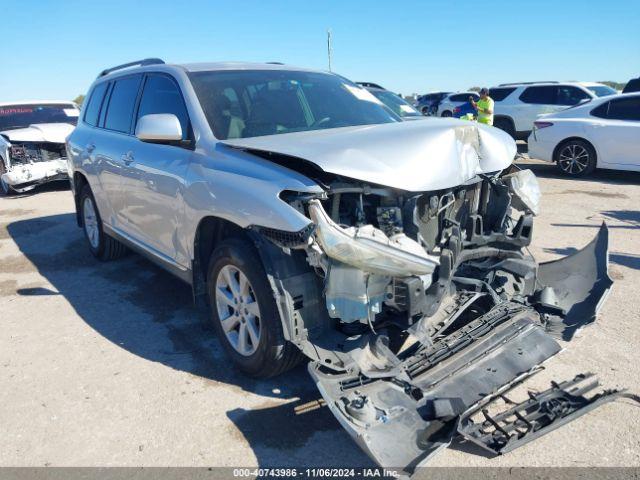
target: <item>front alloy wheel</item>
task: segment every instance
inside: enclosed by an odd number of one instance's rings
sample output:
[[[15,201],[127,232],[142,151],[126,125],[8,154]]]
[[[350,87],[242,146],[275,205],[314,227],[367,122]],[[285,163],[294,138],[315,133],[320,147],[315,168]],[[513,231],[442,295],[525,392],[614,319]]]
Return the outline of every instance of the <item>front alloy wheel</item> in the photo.
[[[216,308],[222,328],[229,343],[240,355],[249,356],[255,353],[260,341],[261,325],[261,314],[254,290],[246,275],[239,269],[232,265],[226,265],[219,271],[216,281],[216,293],[215,298]]]
[[[595,152],[591,146],[584,142],[579,140],[573,140],[560,147],[557,157],[557,164],[560,170],[564,173],[575,177],[587,175],[595,170],[596,163]]]
[[[207,288],[212,322],[224,349],[238,368],[250,376],[263,378],[275,376],[293,367],[301,360],[302,356],[297,347],[284,338],[283,327],[272,289],[257,250],[252,242],[244,238],[232,237],[221,241],[211,254],[207,276]]]

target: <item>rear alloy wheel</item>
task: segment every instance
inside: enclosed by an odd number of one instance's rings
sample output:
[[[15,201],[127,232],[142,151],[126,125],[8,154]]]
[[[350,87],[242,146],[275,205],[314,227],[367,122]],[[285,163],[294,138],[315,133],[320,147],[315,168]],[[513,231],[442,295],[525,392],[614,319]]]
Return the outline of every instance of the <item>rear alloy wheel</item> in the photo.
[[[452,117],[452,112],[447,110],[443,112],[442,113],[441,117],[446,117],[444,118],[451,117]]]
[[[571,176],[578,177],[587,175],[593,172],[596,167],[596,155],[592,146],[584,141],[576,139],[577,140],[571,140],[565,143],[558,148],[556,156],[557,167],[564,173]]]
[[[221,242],[210,257],[207,279],[207,286],[210,309],[213,325],[226,352],[239,369],[251,376],[259,378],[272,377],[292,368],[302,359],[302,355],[296,346],[285,339],[282,324],[272,289],[257,251],[252,243],[243,238],[230,238]]]
[[[127,251],[126,247],[118,241],[104,233],[101,218],[94,199],[93,195],[89,186],[85,184],[80,196],[80,212],[82,216],[83,231],[88,242],[90,251],[94,256],[103,261],[107,261],[116,259],[124,255]]]

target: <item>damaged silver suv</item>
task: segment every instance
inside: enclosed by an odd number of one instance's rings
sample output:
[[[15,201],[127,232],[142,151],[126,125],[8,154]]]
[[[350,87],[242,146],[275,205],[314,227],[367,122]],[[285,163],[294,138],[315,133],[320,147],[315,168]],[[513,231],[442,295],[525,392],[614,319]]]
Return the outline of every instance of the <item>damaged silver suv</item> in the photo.
[[[93,254],[102,260],[116,259],[129,246],[192,285],[195,298],[207,298],[212,322],[230,358],[246,374],[263,378],[282,373],[307,357],[309,371],[331,411],[364,450],[381,465],[411,470],[459,434],[497,454],[506,452],[625,392],[612,390],[594,394],[587,375],[554,384],[551,389],[507,405],[505,412],[489,414],[488,405],[539,370],[539,365],[562,348],[554,337],[569,340],[578,328],[593,321],[612,283],[607,273],[608,237],[606,226],[581,252],[540,265],[527,253],[540,194],[534,174],[511,166],[517,147],[507,134],[492,127],[450,119],[404,122],[361,87],[338,75],[281,65],[240,63],[169,65],[155,58],[104,70],[89,91],[78,125],[67,141],[77,217]]]

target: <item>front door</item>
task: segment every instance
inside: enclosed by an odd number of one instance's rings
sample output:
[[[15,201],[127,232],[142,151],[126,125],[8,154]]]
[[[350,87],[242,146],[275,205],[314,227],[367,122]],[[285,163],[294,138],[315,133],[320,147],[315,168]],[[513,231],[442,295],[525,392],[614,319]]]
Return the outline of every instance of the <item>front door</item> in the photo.
[[[147,143],[134,138],[134,145],[127,153],[124,183],[125,199],[124,217],[126,217],[130,234],[163,258],[175,262],[184,267],[188,267],[188,258],[182,254],[178,242],[179,219],[183,211],[183,200],[184,180],[193,152],[190,145],[180,141],[168,144]],[[191,137],[189,119],[184,101],[178,86],[172,78],[165,74],[147,74],[145,78],[136,120],[145,115],[163,113],[174,114],[179,119],[183,133],[183,138],[186,142]]]

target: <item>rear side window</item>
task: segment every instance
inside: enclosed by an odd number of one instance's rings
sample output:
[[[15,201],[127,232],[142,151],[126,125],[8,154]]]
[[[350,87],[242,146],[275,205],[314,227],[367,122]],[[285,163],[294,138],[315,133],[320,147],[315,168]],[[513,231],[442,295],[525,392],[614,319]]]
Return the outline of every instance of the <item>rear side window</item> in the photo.
[[[489,95],[494,101],[499,102],[503,100],[509,96],[512,92],[517,89],[514,87],[508,87],[504,88],[494,88],[490,89],[490,93]]]
[[[165,113],[170,114],[174,114],[179,120],[182,130],[183,140],[188,139],[189,127],[189,118],[185,104],[178,86],[172,79],[165,75],[150,75],[145,82],[138,112],[138,119],[144,115]]]
[[[86,123],[92,126],[97,126],[100,110],[103,100],[108,84],[107,82],[103,82],[103,83],[96,85],[93,90],[88,101],[85,113],[84,120]]]
[[[576,105],[581,102],[586,100],[590,100],[591,96],[582,90],[576,87],[572,86],[558,86],[557,89],[557,98],[556,103],[559,105],[566,105],[571,106]]]
[[[608,113],[608,109],[610,102],[606,102],[591,110],[591,115],[596,117],[603,118],[607,118]]]
[[[535,86],[526,88],[524,92],[520,95],[520,99],[525,103],[534,104],[555,104],[556,100],[557,90],[557,86]]]
[[[640,96],[633,96],[633,97],[621,99],[613,100],[609,102],[608,117],[610,119],[621,120],[640,121]]]
[[[470,96],[474,98],[477,101],[480,97],[474,94],[457,94],[455,95],[451,95],[449,98],[450,101],[455,102],[466,102],[468,101]]]
[[[124,133],[129,133],[130,129],[137,96],[141,79],[139,74],[134,76],[128,77],[116,80],[113,87],[108,106],[105,121],[105,128]]]

